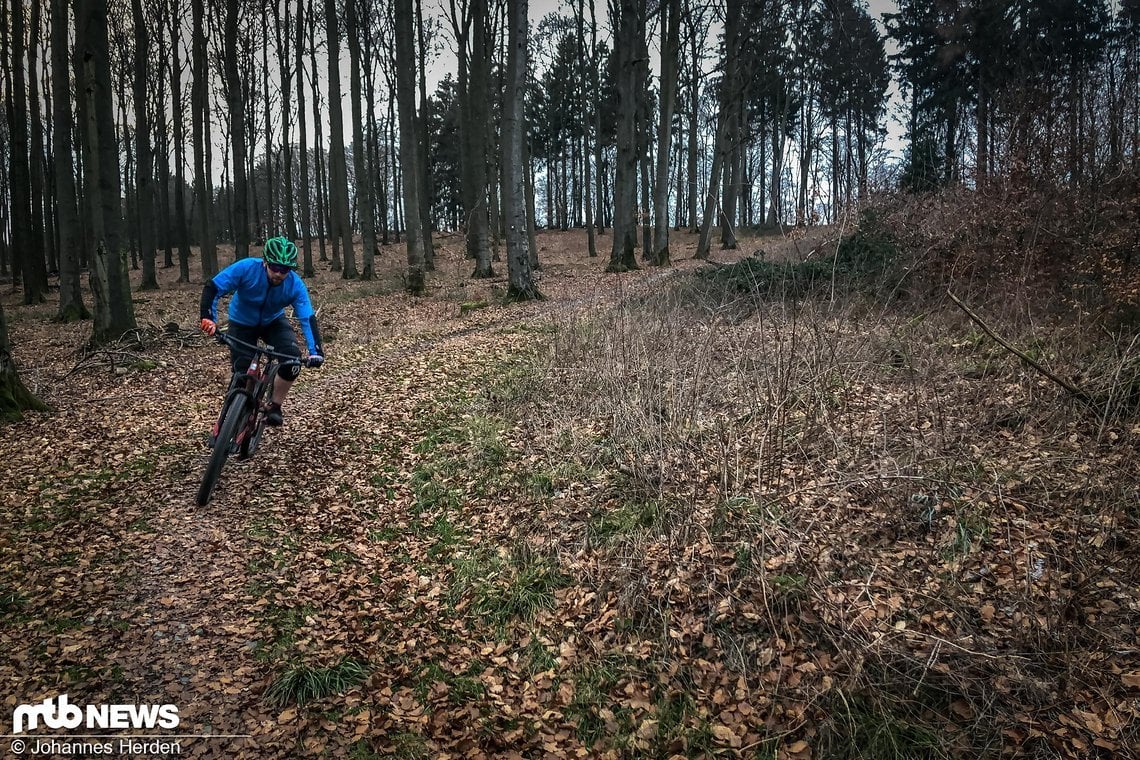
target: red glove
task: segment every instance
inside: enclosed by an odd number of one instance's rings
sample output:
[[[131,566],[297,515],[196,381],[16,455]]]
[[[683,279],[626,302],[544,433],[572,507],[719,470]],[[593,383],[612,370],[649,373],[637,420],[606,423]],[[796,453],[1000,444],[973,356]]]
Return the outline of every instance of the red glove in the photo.
[[[209,319],[203,318],[200,324],[200,329],[209,336],[215,335],[217,327],[215,322]]]

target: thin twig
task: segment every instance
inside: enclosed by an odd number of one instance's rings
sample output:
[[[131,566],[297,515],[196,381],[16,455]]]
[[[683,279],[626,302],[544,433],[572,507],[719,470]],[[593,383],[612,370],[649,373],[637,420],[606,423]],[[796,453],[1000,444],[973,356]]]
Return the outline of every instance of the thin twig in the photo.
[[[1052,372],[1020,350],[1013,346],[997,334],[976,314],[957,297],[951,291],[946,292],[954,303],[966,313],[969,318],[973,321],[988,335],[1003,347],[1020,358],[1026,363],[1062,387],[1075,397],[1092,407],[1099,407],[1087,392]]]

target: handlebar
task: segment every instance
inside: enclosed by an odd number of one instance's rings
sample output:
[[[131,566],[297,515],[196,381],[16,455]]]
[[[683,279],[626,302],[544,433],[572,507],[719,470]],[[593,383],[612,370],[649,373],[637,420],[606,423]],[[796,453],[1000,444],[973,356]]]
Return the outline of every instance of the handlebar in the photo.
[[[218,343],[225,344],[235,344],[249,348],[268,355],[277,359],[284,365],[290,365],[307,366],[307,364],[294,355],[289,354],[285,354],[275,351],[273,346],[252,344],[229,335],[224,331],[217,331],[214,336]]]

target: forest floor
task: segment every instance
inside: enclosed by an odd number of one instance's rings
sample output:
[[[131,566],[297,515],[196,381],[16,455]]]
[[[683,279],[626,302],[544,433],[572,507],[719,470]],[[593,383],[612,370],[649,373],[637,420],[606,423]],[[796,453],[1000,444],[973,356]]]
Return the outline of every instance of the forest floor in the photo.
[[[84,348],[91,324],[55,325],[53,302],[28,308],[6,288],[2,298],[24,382],[54,408],[5,427],[0,445],[0,690],[5,712],[66,693],[71,704],[176,704],[180,721],[176,733],[181,751],[134,756],[215,758],[374,757],[1140,757],[1140,563],[1136,563],[1140,421],[1123,413],[1094,415],[995,345],[955,310],[884,310],[859,300],[771,299],[726,288],[692,257],[694,237],[679,234],[672,267],[607,276],[580,232],[540,233],[543,302],[504,305],[505,279],[471,282],[461,237],[442,237],[428,295],[414,300],[402,291],[402,247],[385,247],[372,282],[345,282],[324,267],[309,286],[327,339],[327,365],[303,373],[285,408],[286,420],[250,462],[230,462],[208,507],[193,504],[226,374],[225,350],[196,332],[200,276],[183,286],[161,269],[161,291],[137,293],[138,341],[94,351]],[[1058,366],[1081,358],[1080,326],[1023,322],[1015,338]],[[834,249],[833,230],[795,238],[748,238],[726,263],[763,248],[768,259],[798,260]]]

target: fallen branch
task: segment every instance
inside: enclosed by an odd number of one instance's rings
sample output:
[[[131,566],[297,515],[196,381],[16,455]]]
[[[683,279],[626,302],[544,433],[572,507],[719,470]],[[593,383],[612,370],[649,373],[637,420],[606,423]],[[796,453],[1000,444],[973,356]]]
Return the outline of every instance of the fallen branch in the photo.
[[[1042,374],[1062,387],[1072,395],[1092,407],[1097,408],[1098,406],[1094,400],[1087,392],[1049,370],[1020,350],[1013,346],[997,334],[976,314],[957,297],[951,291],[946,292],[955,304],[990,337],[1003,347]]]

